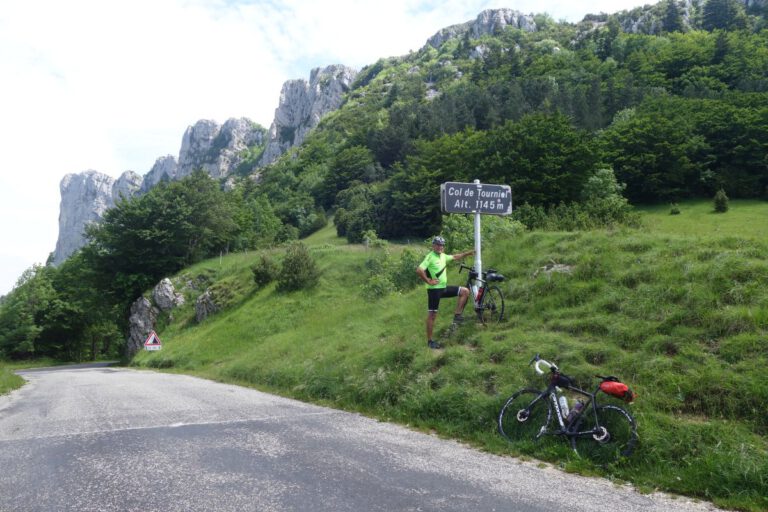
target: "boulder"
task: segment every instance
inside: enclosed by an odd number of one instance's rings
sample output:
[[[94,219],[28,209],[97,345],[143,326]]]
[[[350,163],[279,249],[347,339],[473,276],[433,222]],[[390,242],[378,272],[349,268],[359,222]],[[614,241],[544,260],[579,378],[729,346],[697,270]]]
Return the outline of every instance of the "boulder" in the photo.
[[[195,304],[196,322],[201,322],[220,309],[216,303],[213,295],[209,289],[199,296]]]
[[[146,297],[139,297],[132,305],[130,309],[129,326],[129,336],[126,345],[127,356],[131,357],[144,347],[143,345],[150,332],[155,329],[158,312],[157,308],[153,307],[151,302]]]
[[[178,306],[183,305],[185,301],[183,295],[179,293],[176,293],[173,285],[170,279],[164,278],[153,290],[152,298],[154,303],[160,311],[167,312]]]

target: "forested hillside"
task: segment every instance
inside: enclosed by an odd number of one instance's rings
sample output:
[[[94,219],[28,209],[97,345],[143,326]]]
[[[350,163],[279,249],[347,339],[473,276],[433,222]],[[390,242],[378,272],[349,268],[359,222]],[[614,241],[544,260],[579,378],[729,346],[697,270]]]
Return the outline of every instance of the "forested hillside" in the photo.
[[[439,185],[446,181],[480,181],[512,185],[516,218],[530,229],[576,229],[637,223],[629,205],[713,196],[720,188],[732,198],[764,198],[768,192],[768,32],[762,10],[747,13],[736,0],[710,0],[683,22],[680,4],[666,0],[645,11],[654,30],[627,32],[625,27],[634,14],[589,16],[579,24],[559,23],[544,15],[535,16],[537,31],[527,32],[510,28],[474,40],[469,33],[400,57],[382,58],[361,71],[339,110],[327,116],[302,145],[268,168],[244,168],[237,186],[227,189],[200,171],[177,182],[162,184],[143,196],[123,202],[107,213],[102,224],[91,227],[89,244],[59,267],[35,266],[23,274],[14,290],[0,302],[0,358],[50,357],[69,360],[121,356],[129,304],[160,279],[202,259],[228,252],[263,249],[309,235],[333,217],[338,233],[355,243],[371,232],[386,240],[428,236],[441,230],[444,219],[439,209]]]

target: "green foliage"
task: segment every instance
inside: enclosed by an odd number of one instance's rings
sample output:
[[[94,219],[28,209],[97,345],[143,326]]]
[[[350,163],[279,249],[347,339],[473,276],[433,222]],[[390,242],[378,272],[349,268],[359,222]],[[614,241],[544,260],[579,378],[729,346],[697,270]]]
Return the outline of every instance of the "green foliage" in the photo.
[[[251,267],[254,281],[257,287],[261,288],[274,281],[278,273],[278,266],[270,256],[266,254],[262,254],[259,258],[259,262]]]
[[[363,294],[368,300],[378,300],[394,292],[403,293],[412,289],[421,282],[416,276],[415,271],[422,257],[409,248],[401,250],[399,258],[394,259],[389,251],[385,247],[374,252],[365,263],[368,274],[366,279],[362,286]]]
[[[312,255],[303,243],[299,242],[292,244],[287,248],[277,280],[277,290],[283,292],[287,292],[313,288],[319,281],[320,273],[316,263]]]
[[[710,31],[718,29],[727,30],[742,29],[746,27],[747,21],[744,10],[744,5],[736,0],[709,0],[703,5],[702,22],[702,27],[706,30]]]
[[[444,216],[443,229],[440,234],[446,239],[446,247],[450,253],[463,251],[474,247],[474,215],[456,214]],[[482,244],[492,244],[499,240],[508,240],[520,235],[525,230],[525,226],[519,221],[507,216],[483,215],[480,220]]]
[[[714,211],[717,213],[724,213],[728,211],[729,207],[729,199],[724,190],[720,188],[714,196]]]

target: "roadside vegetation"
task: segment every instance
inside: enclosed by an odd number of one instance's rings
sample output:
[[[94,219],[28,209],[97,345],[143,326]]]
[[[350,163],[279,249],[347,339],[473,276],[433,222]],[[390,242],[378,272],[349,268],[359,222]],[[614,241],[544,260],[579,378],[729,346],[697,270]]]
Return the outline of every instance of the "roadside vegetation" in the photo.
[[[711,202],[681,203],[681,214],[670,216],[668,209],[648,209],[643,215],[643,227],[574,232],[536,231],[505,232],[484,244],[483,261],[508,276],[503,285],[508,311],[505,323],[486,328],[471,322],[449,335],[450,314],[443,312],[436,325],[447,347],[440,351],[427,350],[424,338],[424,295],[413,274],[413,285],[381,287],[377,293],[368,293],[375,283],[405,273],[428,248],[424,243],[349,245],[326,227],[304,242],[321,275],[317,286],[294,292],[278,292],[276,283],[256,285],[252,268],[264,253],[239,254],[205,261],[183,271],[178,277],[188,280],[203,273],[217,282],[230,282],[232,307],[197,325],[189,300],[161,330],[162,351],[137,355],[135,365],[198,375],[353,411],[465,441],[490,452],[535,457],[570,471],[630,482],[645,491],[663,490],[710,500],[723,507],[764,511],[768,506],[768,426],[764,407],[768,400],[766,335],[768,331],[768,277],[766,222],[755,227],[754,216],[766,218],[768,204],[733,201],[727,214],[714,214]],[[524,384],[544,385],[526,364],[535,353],[555,361],[584,387],[592,387],[595,373],[618,375],[640,395],[631,409],[639,424],[640,447],[631,459],[599,467],[571,452],[561,439],[543,440],[533,451],[522,452],[495,433],[495,417],[505,397]],[[745,226],[746,236],[735,230],[721,235],[716,227],[726,221]],[[449,270],[452,284],[464,281],[455,267]],[[269,253],[280,265],[282,250]]]

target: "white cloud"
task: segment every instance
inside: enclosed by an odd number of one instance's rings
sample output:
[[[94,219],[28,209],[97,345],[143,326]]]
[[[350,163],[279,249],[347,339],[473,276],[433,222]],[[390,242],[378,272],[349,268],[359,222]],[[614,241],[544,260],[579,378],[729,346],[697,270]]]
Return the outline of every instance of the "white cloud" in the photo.
[[[572,2],[517,0],[511,6],[483,0],[331,0],[133,0],[127,3],[98,0],[4,0],[0,5],[0,69],[4,69],[0,90],[2,162],[0,173],[0,294],[7,293],[24,270],[35,263],[43,263],[55,246],[58,228],[59,182],[66,173],[95,169],[115,177],[129,169],[144,175],[159,156],[178,154],[184,130],[202,118],[222,122],[231,117],[247,117],[269,127],[284,80],[309,77],[310,68],[342,63],[358,68],[384,57],[402,55],[421,47],[439,28],[470,20],[485,8],[512,7],[524,12],[548,12],[556,19],[576,21],[588,12],[611,12],[643,3],[636,0]]]

